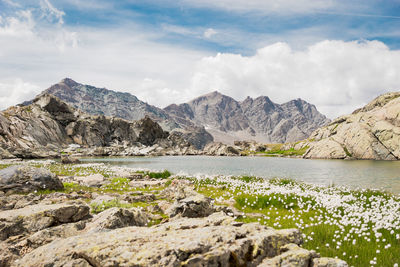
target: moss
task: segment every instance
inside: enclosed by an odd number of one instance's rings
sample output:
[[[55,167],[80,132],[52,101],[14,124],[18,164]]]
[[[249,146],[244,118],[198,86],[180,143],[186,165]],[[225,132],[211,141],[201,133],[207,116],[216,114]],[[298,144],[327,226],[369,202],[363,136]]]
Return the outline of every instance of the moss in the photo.
[[[345,145],[344,148],[343,146],[344,151],[348,157],[352,157],[352,155],[349,151]]]

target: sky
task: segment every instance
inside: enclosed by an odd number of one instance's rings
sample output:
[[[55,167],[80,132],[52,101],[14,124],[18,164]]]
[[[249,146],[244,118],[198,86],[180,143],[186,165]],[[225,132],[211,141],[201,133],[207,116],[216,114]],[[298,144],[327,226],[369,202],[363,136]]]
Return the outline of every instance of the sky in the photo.
[[[400,90],[400,0],[168,0],[121,0],[115,1],[95,0],[0,0],[0,110],[30,99],[45,89],[67,77],[81,83],[134,94],[140,99],[158,107],[164,107],[172,103],[182,103],[215,90],[241,101],[248,97],[269,96],[275,103],[283,103],[296,98],[301,98],[315,105],[319,111],[331,118],[346,114],[364,105],[380,94]]]

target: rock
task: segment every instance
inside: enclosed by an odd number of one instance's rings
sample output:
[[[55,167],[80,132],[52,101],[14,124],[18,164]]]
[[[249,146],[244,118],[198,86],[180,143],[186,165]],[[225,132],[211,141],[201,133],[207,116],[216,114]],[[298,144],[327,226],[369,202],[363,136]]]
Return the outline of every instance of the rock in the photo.
[[[240,152],[235,148],[231,146],[221,143],[210,143],[205,146],[204,150],[203,150],[206,155],[221,156],[236,156],[240,154]]]
[[[8,244],[0,242],[0,266],[5,267],[10,266],[18,257],[11,251],[10,250]]]
[[[47,228],[37,232],[32,235],[28,237],[26,242],[30,249],[34,249],[49,243],[56,239],[69,237],[77,235],[81,233],[85,228],[87,221],[79,221],[75,223],[68,223],[53,227]]]
[[[36,190],[54,190],[63,189],[63,185],[57,176],[49,171],[43,168],[36,168],[28,166],[23,165],[21,166],[11,166],[7,168],[0,170],[0,190],[6,192],[10,191],[15,192],[32,192]]]
[[[41,200],[41,197],[36,195],[32,193],[31,193],[27,195],[22,195],[16,194],[5,196],[0,196],[0,210],[7,210],[23,208],[23,207],[31,205],[36,204]]]
[[[79,159],[75,158],[65,154],[61,154],[61,163],[64,164],[77,164],[81,163]]]
[[[331,258],[327,258],[321,257],[323,258],[317,258],[313,259],[313,261],[311,265],[311,267],[348,267],[348,265],[345,261],[338,259]]]
[[[0,240],[5,240],[11,236],[37,232],[46,228],[65,223],[74,222],[81,220],[89,215],[89,208],[84,202],[67,202],[64,203],[48,205],[44,204],[40,204],[29,206],[19,209],[9,210],[0,212]]]
[[[100,213],[94,217],[92,221],[87,226],[86,231],[95,232],[103,231],[105,230],[121,228],[131,226],[145,226],[149,220],[149,216],[143,212],[139,209],[134,208],[130,209],[118,208],[114,207],[106,210]]]
[[[78,258],[88,261],[93,266],[179,266],[183,265],[192,266],[223,266],[258,265],[265,257],[273,257],[279,254],[280,246],[290,243],[300,243],[301,239],[299,230],[275,230],[255,224],[244,224],[237,226],[231,225],[232,219],[221,214],[217,214],[212,217],[193,219],[183,219],[147,228],[127,227],[106,232],[90,233],[54,241],[27,254],[20,260],[14,263],[14,266],[24,266],[28,265],[39,266],[65,266],[75,263]]]
[[[211,202],[211,198],[206,197],[203,195],[197,193],[182,199],[176,200],[174,204],[170,207],[168,211],[166,212],[169,217],[174,217],[178,215],[185,217],[193,218],[204,217],[208,216],[214,212],[214,208]]]
[[[156,201],[156,196],[154,194],[150,194],[152,193],[138,195],[134,193],[130,194],[126,194],[121,197],[121,199],[130,203],[143,202],[153,202],[155,199]]]
[[[163,186],[166,182],[166,180],[162,180],[158,179],[159,180],[142,180],[140,181],[136,180],[132,180],[129,184],[130,187],[137,188],[142,188],[158,186]]]
[[[272,258],[265,259],[258,267],[282,267],[280,266],[289,267],[309,267],[313,261],[313,259],[319,257],[319,256],[315,251],[311,251],[301,248],[296,244],[291,243],[281,247],[281,254],[276,256]]]
[[[364,107],[355,111],[351,114],[337,118],[328,125],[313,132],[309,138],[310,142],[308,151],[304,155],[305,158],[345,158],[362,159],[385,160],[396,160],[400,159],[400,92],[395,93],[388,93],[378,97]]]
[[[90,187],[100,187],[106,183],[107,181],[107,180],[102,174],[98,173],[87,176],[77,176],[73,179],[83,185]]]
[[[90,115],[78,110],[62,101],[53,95],[44,93],[35,98],[28,106],[15,106],[0,112],[0,147],[3,152],[1,157],[10,157],[9,152],[13,157],[28,158],[60,157],[59,151],[67,151],[75,155],[102,156],[112,155],[117,156],[126,156],[139,154],[160,153],[197,153],[193,147],[180,136],[171,135],[162,129],[160,125],[149,117],[145,116],[138,121],[128,121],[120,118]],[[62,161],[66,163],[76,163],[75,159],[63,156]],[[166,147],[159,147],[157,143],[164,143]]]

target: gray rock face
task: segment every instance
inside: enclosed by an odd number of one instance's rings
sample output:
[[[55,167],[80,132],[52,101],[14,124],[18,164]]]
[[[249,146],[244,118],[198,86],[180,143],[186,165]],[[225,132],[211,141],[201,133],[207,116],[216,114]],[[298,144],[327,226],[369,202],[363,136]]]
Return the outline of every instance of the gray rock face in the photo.
[[[355,113],[337,118],[328,125],[317,130],[311,135],[309,139],[314,141],[309,143],[310,147],[303,157],[308,158],[344,158],[365,159],[388,160],[396,160],[400,159],[400,92],[395,93],[388,93],[378,97],[364,107],[355,111]]]
[[[174,217],[178,215],[191,218],[206,217],[214,212],[214,208],[211,203],[211,199],[206,197],[203,195],[197,193],[189,196],[185,198],[176,200],[176,201],[170,208],[167,212],[168,217]]]
[[[142,146],[144,147],[153,146],[159,143],[165,143],[165,147],[160,150],[173,150],[185,145],[185,151],[190,151],[194,148],[179,136],[170,137],[157,123],[146,117],[138,121],[131,122],[123,119],[100,116],[91,116],[73,108],[52,95],[42,95],[34,100],[31,105],[22,107],[18,106],[10,108],[0,114],[0,144],[10,155],[25,158],[58,157],[59,151],[71,145],[80,146],[79,150],[102,148],[109,148],[109,152],[102,151],[94,155],[123,155],[129,153],[124,151]]]
[[[47,170],[42,168],[36,168],[28,166],[11,166],[0,171],[0,191],[6,192],[10,191],[17,192],[31,192],[37,190],[42,190],[46,189],[53,190],[62,189],[63,185],[59,178],[54,174]]]
[[[236,224],[232,222],[232,218],[217,213],[205,219],[184,219],[148,228],[128,227],[107,232],[83,235],[55,241],[39,248],[24,256],[20,261],[16,262],[14,266],[24,266],[28,264],[39,266],[65,266],[79,259],[86,261],[92,266],[179,266],[183,265],[192,266],[239,266],[243,265],[254,266],[267,257],[273,257],[279,254],[280,246],[291,243],[297,244],[301,243],[300,231],[296,230],[274,230],[255,224]]]
[[[92,232],[97,232],[105,230],[121,228],[131,226],[144,226],[149,222],[149,217],[145,213],[138,209],[134,208],[130,209],[116,208],[111,208],[102,212],[95,216],[91,222],[87,224],[85,231]]]
[[[36,232],[49,227],[64,223],[72,222],[76,222],[89,215],[89,208],[85,203],[79,202],[73,203],[65,203],[49,205],[43,204],[32,205],[24,208],[4,211],[0,212],[0,240],[5,240],[11,236],[12,236]]]
[[[240,154],[240,153],[235,147],[218,142],[216,143],[209,143],[208,146],[207,144],[203,150],[205,155],[222,156],[236,156]]]
[[[213,134],[214,140],[226,143],[230,140],[244,140],[256,140],[260,142],[268,142],[277,143],[297,141],[305,138],[313,131],[319,127],[329,122],[327,118],[318,112],[315,106],[308,103],[300,99],[293,100],[280,105],[272,102],[268,97],[262,96],[255,99],[248,97],[243,102],[239,102],[230,97],[221,94],[217,92],[214,92],[209,94],[199,97],[187,103],[179,105],[170,105],[164,109],[174,118],[192,122],[197,125],[202,125],[206,126],[207,130]]]
[[[53,95],[75,108],[92,115],[107,116],[116,117],[131,121],[144,119],[146,116],[161,125],[164,130],[169,131],[176,129],[184,134],[184,137],[196,147],[199,149],[209,142],[213,141],[212,136],[202,127],[197,127],[188,121],[178,120],[174,120],[166,111],[146,103],[140,100],[135,96],[128,93],[117,92],[103,88],[97,88],[93,86],[80,84],[68,78],[66,78],[42,92],[39,96],[48,94]],[[22,105],[28,105],[33,103],[28,101]]]

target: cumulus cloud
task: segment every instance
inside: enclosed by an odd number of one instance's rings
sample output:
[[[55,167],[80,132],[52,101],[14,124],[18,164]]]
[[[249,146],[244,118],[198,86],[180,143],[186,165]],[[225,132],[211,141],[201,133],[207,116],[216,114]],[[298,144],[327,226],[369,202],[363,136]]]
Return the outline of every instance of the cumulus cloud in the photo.
[[[13,14],[3,17],[0,26],[0,83],[2,87],[0,94],[0,110],[30,99],[36,94],[64,78],[69,76],[79,82],[120,91],[130,92],[140,98],[162,107],[172,102],[179,102],[185,98],[175,99],[176,96],[183,97],[175,92],[190,85],[190,75],[195,63],[207,54],[150,40],[160,37],[162,33],[144,33],[133,24],[123,29],[98,29],[86,27],[70,27],[53,22],[57,25],[50,25],[41,21],[42,14],[36,10],[20,10]]]
[[[219,90],[223,93],[228,94],[239,99],[243,99],[248,95],[255,97],[261,95],[266,95],[278,102],[284,102],[294,98],[302,98],[316,105],[324,113],[332,117],[347,113],[371,100],[378,95],[385,92],[399,90],[400,86],[400,50],[391,50],[380,41],[358,41],[348,42],[327,40],[310,46],[302,51],[294,51],[287,43],[276,43],[258,50],[254,56],[246,57],[236,54],[219,54],[215,56],[203,58],[198,64],[197,69],[192,78],[192,91],[198,93],[203,93],[214,90]]]
[[[22,103],[22,102],[33,98],[40,89],[38,86],[22,80],[17,78],[13,80],[4,80],[0,81],[0,110],[8,107],[3,105],[8,102],[18,103]]]
[[[299,47],[280,42],[276,42],[257,50],[256,54],[249,56],[224,53],[216,55],[210,52],[194,50],[177,45],[165,44],[159,41],[166,31],[203,38],[212,37],[213,41],[226,35],[225,30],[197,28],[192,31],[171,25],[166,25],[158,32],[145,32],[135,24],[130,24],[123,28],[105,28],[97,29],[89,27],[67,26],[59,21],[63,18],[62,11],[53,13],[53,23],[43,23],[44,13],[51,11],[39,9],[18,10],[13,14],[0,17],[0,109],[31,99],[36,94],[65,77],[70,77],[79,82],[120,91],[129,92],[154,105],[162,107],[172,103],[181,103],[208,92],[218,90],[239,100],[243,100],[248,95],[254,97],[266,95],[276,102],[281,103],[296,98],[302,98],[316,105],[320,111],[332,118],[338,115],[348,113],[368,102],[383,92],[400,90],[400,50],[390,50],[384,43],[377,41],[354,41],[350,42],[327,40]]]

